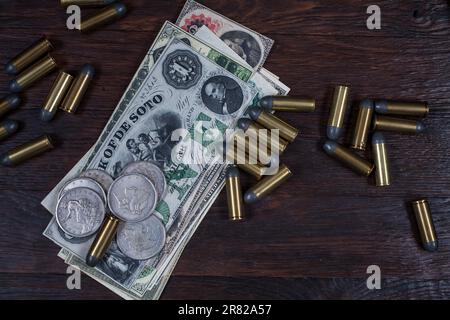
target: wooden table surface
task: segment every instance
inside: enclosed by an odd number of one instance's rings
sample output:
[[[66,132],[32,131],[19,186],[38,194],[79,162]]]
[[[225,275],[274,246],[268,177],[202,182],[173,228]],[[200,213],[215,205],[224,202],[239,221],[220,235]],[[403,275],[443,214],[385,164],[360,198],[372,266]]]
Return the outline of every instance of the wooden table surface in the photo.
[[[210,0],[203,3],[219,12],[275,40],[275,44],[265,66],[292,89],[291,94],[316,97],[318,110],[312,114],[278,114],[301,130],[300,136],[288,149],[282,160],[293,170],[294,177],[269,197],[248,209],[249,220],[238,225],[227,221],[226,196],[222,193],[187,246],[162,296],[167,299],[395,299],[450,298],[450,144],[450,50],[449,3],[444,0],[416,1],[364,1],[356,0],[264,1]],[[47,95],[55,74],[44,79],[24,93],[25,102],[18,111],[7,116],[23,123],[20,132],[0,145],[0,153],[44,133],[57,137],[58,148],[17,167],[0,169],[0,299],[118,299],[113,293],[87,276],[82,276],[82,290],[67,290],[66,264],[56,256],[59,248],[41,234],[52,216],[39,204],[45,196],[95,142],[142,59],[165,20],[175,21],[185,1],[127,1],[132,11],[120,21],[87,35],[66,29],[66,12],[53,0],[0,0],[0,61],[2,65],[45,32],[56,45],[54,55],[62,68],[75,71],[84,63],[93,63],[100,71],[76,115],[59,113],[54,121],[48,124],[39,121],[40,106]],[[372,180],[358,176],[330,158],[322,150],[333,89],[336,84],[350,85],[353,107],[345,128],[349,129],[355,117],[357,101],[366,97],[419,101],[428,101],[432,111],[425,121],[428,130],[422,135],[387,134],[392,171],[392,187],[376,188]],[[439,252],[429,253],[420,248],[418,232],[408,202],[419,197],[429,198],[440,245]],[[381,6],[382,30],[366,29],[367,7],[372,4]],[[366,270],[371,264],[381,267],[382,290],[367,290]],[[7,83],[12,78],[0,71],[0,96],[7,93]],[[348,129],[343,142],[348,143],[352,131]],[[252,179],[244,178],[244,187],[251,186]]]

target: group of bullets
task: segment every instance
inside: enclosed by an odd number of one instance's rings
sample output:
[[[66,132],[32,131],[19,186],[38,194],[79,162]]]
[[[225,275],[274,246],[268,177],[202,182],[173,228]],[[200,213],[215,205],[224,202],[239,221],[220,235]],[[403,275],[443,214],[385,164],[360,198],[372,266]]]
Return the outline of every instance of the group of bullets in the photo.
[[[31,86],[58,68],[55,59],[48,53],[54,49],[48,38],[44,36],[37,42],[6,64],[5,72],[16,77],[9,84],[9,90],[13,93],[0,100],[0,117],[18,108],[23,101],[18,94]],[[81,69],[76,78],[66,72],[61,70],[56,78],[42,107],[40,119],[47,122],[53,119],[58,108],[70,113],[75,112],[84,96],[95,72],[94,66],[86,63]],[[71,5],[86,6],[107,6],[94,15],[80,23],[80,31],[89,31],[125,15],[127,9],[125,5],[120,3],[114,4],[115,0],[60,0],[61,6],[66,7]],[[0,164],[7,166],[13,166],[53,148],[55,148],[50,135],[43,135],[8,152],[0,155]],[[4,139],[18,131],[19,123],[13,120],[7,120],[0,123],[0,140]]]
[[[260,100],[259,107],[250,107],[248,113],[251,119],[243,118],[238,120],[237,127],[243,131],[234,133],[232,142],[226,151],[227,160],[237,165],[233,165],[227,170],[226,187],[229,219],[233,221],[242,221],[245,217],[244,203],[253,204],[267,195],[289,178],[292,174],[286,165],[280,163],[278,156],[284,152],[289,144],[295,140],[298,134],[297,129],[271,113],[275,111],[296,112],[315,112],[315,100],[313,99],[284,96],[268,96]],[[258,183],[252,187],[242,196],[239,168],[258,179]],[[268,175],[271,168],[276,170]],[[279,136],[272,137],[274,134]]]
[[[64,7],[68,7],[74,5],[81,7],[95,7],[106,6],[85,20],[81,20],[79,27],[79,31],[85,32],[92,31],[98,27],[117,19],[122,17],[127,13],[127,8],[124,4],[120,3],[113,3],[117,0],[60,0],[60,5]]]
[[[0,101],[0,117],[9,112],[18,108],[22,100],[18,93],[22,92],[50,73],[58,68],[55,60],[49,53],[54,47],[46,36],[45,36],[7,63],[5,69],[8,74],[16,76],[16,78],[10,81],[9,88],[12,93]],[[58,108],[70,113],[74,113],[80,104],[93,77],[95,72],[94,67],[89,64],[85,64],[75,79],[68,72],[60,71],[54,82],[46,99],[43,104],[40,116],[41,120],[48,122],[53,119]],[[8,166],[16,165],[30,158],[38,155],[54,147],[52,140],[49,135],[43,135],[0,156],[0,164]],[[19,127],[18,121],[8,120],[0,124],[0,140],[4,139],[17,131]]]
[[[357,119],[352,138],[351,147],[354,151],[345,147],[337,142],[342,135],[346,112],[349,106],[349,88],[345,86],[336,86],[327,127],[327,140],[323,146],[326,153],[339,161],[357,173],[368,177],[375,169],[375,182],[378,187],[390,186],[391,182],[390,168],[385,136],[380,131],[386,131],[410,133],[422,133],[426,128],[421,121],[390,116],[401,116],[423,118],[429,114],[429,108],[426,103],[418,102],[403,102],[365,99],[360,102]],[[425,199],[412,202],[413,208],[424,248],[428,251],[435,251],[437,247],[437,238],[428,203]],[[366,151],[368,138],[371,130],[373,131],[371,139],[373,159],[374,163],[357,154],[356,151]]]

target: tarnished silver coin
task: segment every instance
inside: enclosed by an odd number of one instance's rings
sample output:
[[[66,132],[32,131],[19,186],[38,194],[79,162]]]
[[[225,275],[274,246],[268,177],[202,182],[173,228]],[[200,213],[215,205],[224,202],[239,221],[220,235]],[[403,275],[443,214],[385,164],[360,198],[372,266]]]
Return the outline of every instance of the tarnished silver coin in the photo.
[[[90,178],[94,180],[100,184],[103,188],[106,193],[109,189],[114,180],[106,171],[97,169],[91,169],[85,171],[80,174],[80,177],[85,177]]]
[[[137,173],[141,174],[145,176],[152,181],[154,185],[158,195],[158,202],[164,198],[166,194],[167,190],[167,184],[166,179],[162,170],[156,165],[150,162],[144,161],[139,161],[137,162],[133,162],[129,164],[123,169],[122,174],[130,174]]]
[[[128,174],[121,176],[114,181],[111,186],[108,193],[108,204],[111,211],[118,218],[126,222],[139,222],[149,217],[153,212],[156,206],[157,200],[157,194],[154,186],[152,182],[142,174]]]
[[[90,189],[94,191],[100,196],[101,196],[104,203],[106,203],[106,194],[102,187],[99,183],[94,180],[90,178],[83,177],[81,178],[76,178],[71,180],[67,182],[61,190],[60,190],[58,198],[60,198],[68,191],[75,188],[86,188]]]
[[[135,223],[125,223],[120,225],[117,234],[117,243],[120,250],[129,257],[136,260],[146,260],[151,258],[158,254],[164,247],[166,239],[166,230],[161,220],[154,215],[152,215],[143,221]]]
[[[73,188],[64,193],[57,203],[56,214],[55,214],[57,223],[64,232],[69,235],[77,238],[86,237],[95,233],[101,226],[105,216],[105,205],[99,194],[88,188]]]

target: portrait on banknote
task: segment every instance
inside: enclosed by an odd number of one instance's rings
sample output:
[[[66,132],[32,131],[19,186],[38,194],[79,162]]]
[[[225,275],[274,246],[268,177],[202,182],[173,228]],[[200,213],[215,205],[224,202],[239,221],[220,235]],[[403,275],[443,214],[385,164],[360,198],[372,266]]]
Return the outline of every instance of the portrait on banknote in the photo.
[[[273,44],[273,40],[243,26],[229,19],[193,0],[188,0],[185,5],[180,15],[177,20],[177,24],[184,30],[195,35],[204,25],[215,34],[241,58],[249,65],[255,69],[259,69],[265,61],[270,51]]]
[[[223,34],[220,38],[227,45],[252,67],[256,66],[261,58],[262,53],[260,48],[255,38],[250,34],[246,32],[242,31],[230,31]]]
[[[229,77],[225,76],[214,76],[207,80],[202,87],[202,101],[208,109],[217,114],[228,115],[235,113],[241,107],[243,100],[243,93],[238,83]]]

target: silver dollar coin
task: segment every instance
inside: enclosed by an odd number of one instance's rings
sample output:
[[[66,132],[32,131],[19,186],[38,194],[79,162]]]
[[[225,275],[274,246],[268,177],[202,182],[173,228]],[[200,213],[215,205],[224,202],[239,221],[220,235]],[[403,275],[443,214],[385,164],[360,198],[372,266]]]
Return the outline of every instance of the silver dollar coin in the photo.
[[[103,201],[99,195],[94,191],[88,188],[75,188],[67,191],[63,195],[58,201],[56,211],[56,220],[61,229],[68,235],[78,238],[90,236],[96,232],[101,226],[105,216],[105,206]]]
[[[166,194],[167,190],[167,183],[164,174],[160,168],[156,165],[150,162],[144,161],[140,161],[136,162],[133,162],[129,164],[123,169],[122,174],[130,174],[137,173],[141,174],[145,176],[152,181],[154,185],[158,195],[158,202],[164,198]]]
[[[166,231],[164,226],[160,219],[153,215],[143,221],[136,223],[125,223],[120,225],[117,234],[117,243],[120,250],[129,257],[136,260],[146,260],[151,258],[158,254],[164,247],[166,238]]]
[[[60,198],[68,191],[75,188],[86,188],[90,189],[94,191],[100,196],[102,197],[102,200],[105,204],[106,200],[106,194],[102,187],[99,183],[94,180],[90,178],[83,177],[81,178],[76,178],[67,182],[61,190],[60,190],[58,198]]]
[[[100,184],[106,192],[108,191],[110,187],[114,180],[109,174],[102,170],[95,169],[91,169],[85,171],[80,174],[80,177],[85,177],[90,178],[94,180]]]
[[[153,183],[143,175],[139,174],[129,174],[127,175],[123,175],[116,179],[111,186],[108,193],[108,204],[112,213],[125,222],[138,222],[144,220],[152,214],[156,206],[157,198],[157,194]]]

